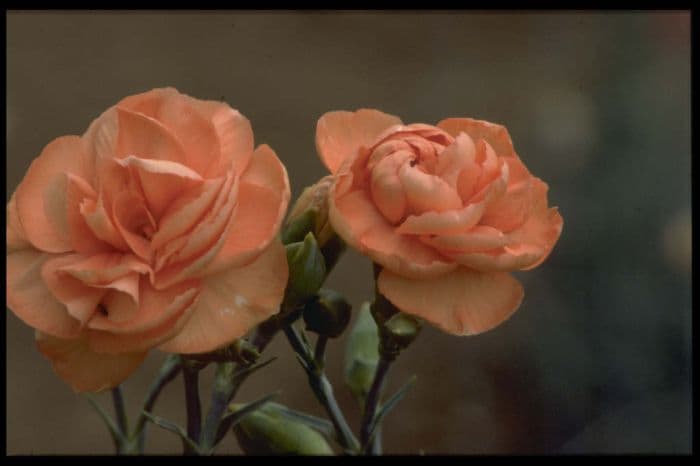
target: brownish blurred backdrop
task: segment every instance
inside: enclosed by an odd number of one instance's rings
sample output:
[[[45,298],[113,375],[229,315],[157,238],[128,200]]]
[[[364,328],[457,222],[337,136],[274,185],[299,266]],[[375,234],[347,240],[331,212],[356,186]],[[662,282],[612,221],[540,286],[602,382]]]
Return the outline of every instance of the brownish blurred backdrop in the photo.
[[[599,13],[361,12],[73,12],[9,12],[7,16],[7,200],[33,159],[57,135],[82,134],[93,118],[125,96],[169,85],[200,99],[223,99],[251,119],[257,142],[271,144],[288,169],[294,195],[326,173],[314,152],[315,121],[326,111],[370,107],[400,116],[404,121],[432,123],[449,116],[471,116],[507,125],[520,155],[532,172],[550,183],[550,204],[559,206],[565,221],[562,238],[547,263],[521,275],[527,293],[521,309],[507,323],[484,335],[460,339],[428,328],[394,365],[388,389],[396,390],[411,374],[418,374],[418,384],[385,421],[385,450],[390,453],[427,453],[690,452],[690,439],[690,16],[688,12]],[[7,312],[7,453],[12,454],[110,454],[112,449],[109,435],[87,402],[59,380],[33,346],[33,331]],[[278,339],[265,353],[280,356],[273,365],[252,377],[236,399],[246,402],[278,388],[286,405],[323,415],[284,339]],[[343,291],[356,306],[372,295],[371,270],[368,260],[349,252],[330,277],[329,285]],[[342,380],[343,339],[329,344],[329,375],[354,428],[360,422],[357,409]],[[123,388],[132,418],[163,355],[155,352]],[[165,390],[154,412],[184,423],[183,390],[179,378]],[[151,427],[147,453],[179,453],[179,441],[169,433]],[[239,453],[233,435],[223,443],[218,453]],[[96,398],[109,409],[108,394]]]

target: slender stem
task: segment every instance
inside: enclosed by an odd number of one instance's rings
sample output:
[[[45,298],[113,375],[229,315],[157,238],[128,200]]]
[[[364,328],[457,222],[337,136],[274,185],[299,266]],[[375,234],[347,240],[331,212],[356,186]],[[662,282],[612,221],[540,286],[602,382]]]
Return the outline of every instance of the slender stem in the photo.
[[[391,364],[392,360],[383,356],[380,359],[377,367],[372,385],[368,393],[364,406],[364,412],[361,430],[361,442],[367,451],[370,446],[369,451],[373,450],[371,443],[368,444],[371,427],[373,423],[378,405],[381,391],[387,374]]]
[[[222,416],[226,409],[229,397],[233,391],[232,378],[236,365],[231,362],[217,364],[214,386],[211,397],[210,407],[204,422],[200,443],[202,451],[207,452],[211,451],[214,447],[219,426]]]
[[[111,390],[114,407],[117,426],[119,430],[122,435],[126,436],[128,432],[128,424],[127,417],[125,409],[121,387],[118,385]]]
[[[375,431],[374,438],[370,447],[371,455],[377,456],[382,455],[382,426],[377,426]]]
[[[140,454],[144,454],[147,427],[148,425],[147,418],[144,412],[151,413],[158,397],[165,386],[176,377],[182,368],[180,355],[175,354],[171,354],[166,359],[160,369],[156,379],[152,382],[142,406],[142,411],[139,416],[134,430],[133,435],[138,437],[137,449]]]
[[[202,421],[201,416],[201,407],[199,393],[199,370],[185,364],[183,368],[183,376],[185,388],[187,419],[187,436],[196,443],[198,443],[200,435]],[[189,448],[186,448],[185,454],[192,454]]]
[[[359,450],[359,444],[352,432],[335,398],[332,386],[322,369],[314,361],[310,351],[302,341],[294,328],[290,324],[284,326],[284,332],[290,344],[294,350],[304,361],[309,383],[317,398],[326,410],[335,429],[338,440],[343,448],[354,452]]]
[[[319,368],[323,370],[325,366],[325,352],[328,340],[328,337],[323,335],[319,335],[317,339],[315,348],[314,357],[316,363]]]

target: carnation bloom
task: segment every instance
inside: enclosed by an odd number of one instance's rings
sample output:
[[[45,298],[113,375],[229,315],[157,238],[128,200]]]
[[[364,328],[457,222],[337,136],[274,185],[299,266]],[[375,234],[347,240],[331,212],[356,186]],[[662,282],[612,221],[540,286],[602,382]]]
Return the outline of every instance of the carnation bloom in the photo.
[[[556,208],[548,208],[546,183],[530,174],[514,150],[509,134],[503,126],[469,118],[449,118],[434,126],[423,124],[404,125],[399,118],[374,110],[363,109],[355,112],[338,111],[326,113],[317,122],[316,144],[320,157],[335,178],[329,194],[329,216],[334,229],[350,245],[369,257],[382,268],[377,279],[378,290],[401,311],[418,316],[452,334],[469,335],[487,331],[507,319],[519,306],[523,297],[522,285],[508,272],[535,268],[549,255],[562,230],[562,219]]]
[[[136,369],[151,348],[180,353],[208,352],[234,340],[279,309],[288,275],[285,251],[277,234],[291,195],[286,170],[268,145],[255,146],[249,120],[223,102],[196,100],[169,87],[127,97],[98,117],[83,136],[62,136],[49,143],[29,168],[7,206],[7,305],[18,317],[37,330],[38,349],[49,358],[58,374],[78,391],[97,391],[115,386]]]

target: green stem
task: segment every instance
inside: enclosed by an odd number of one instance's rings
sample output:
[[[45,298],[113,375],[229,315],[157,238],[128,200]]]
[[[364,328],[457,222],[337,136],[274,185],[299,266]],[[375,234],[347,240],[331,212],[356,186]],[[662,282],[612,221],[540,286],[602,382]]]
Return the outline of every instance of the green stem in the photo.
[[[199,369],[185,364],[183,368],[183,377],[185,389],[187,418],[187,435],[194,443],[199,443],[200,432],[202,423],[201,412],[201,406],[199,394]],[[190,447],[186,445],[184,454],[192,454],[194,453]]]
[[[372,385],[368,393],[364,406],[364,411],[361,430],[361,440],[364,451],[374,451],[373,444],[379,440],[376,438],[370,441],[369,436],[371,427],[373,423],[378,405],[381,391],[391,364],[392,360],[382,355],[380,358],[375,374]],[[381,448],[381,445],[376,448]]]
[[[114,407],[117,426],[121,434],[126,438],[128,431],[128,424],[127,417],[125,409],[121,387],[118,385],[111,390]]]
[[[144,412],[151,413],[158,397],[165,386],[176,377],[182,368],[181,357],[176,354],[170,354],[161,367],[157,376],[151,385],[142,406],[142,410],[138,418],[133,434],[137,439],[137,447],[139,454],[143,454],[145,446],[147,426],[148,426],[147,418]]]
[[[315,348],[314,357],[316,363],[320,370],[323,370],[325,366],[325,352],[328,340],[328,337],[323,335],[319,335],[317,339]]]
[[[296,331],[290,324],[284,326],[284,331],[287,338],[294,351],[301,357],[304,362],[310,385],[320,403],[324,406],[336,431],[336,435],[340,444],[346,451],[357,452],[359,448],[359,444],[352,432],[335,398],[332,386],[322,369],[315,362],[309,350],[299,337]]]

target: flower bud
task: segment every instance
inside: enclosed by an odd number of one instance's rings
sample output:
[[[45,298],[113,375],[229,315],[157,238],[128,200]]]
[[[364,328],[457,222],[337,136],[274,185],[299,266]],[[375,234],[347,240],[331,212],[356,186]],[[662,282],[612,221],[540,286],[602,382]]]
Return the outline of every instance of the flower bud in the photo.
[[[397,312],[380,327],[380,334],[382,342],[382,351],[388,350],[392,352],[397,352],[402,350],[409,346],[418,335],[422,327],[422,321],[413,316],[401,312]]]
[[[307,330],[312,331],[327,337],[334,338],[340,335],[346,328],[350,320],[352,306],[347,301],[342,295],[333,290],[321,288],[315,298],[308,302],[304,308],[303,315]]]
[[[328,193],[333,181],[333,176],[326,176],[313,185],[305,188],[290,211],[287,222],[282,234],[282,240],[285,245],[292,242],[301,241],[308,232],[312,232],[317,239],[320,248],[335,234],[328,220],[328,205],[327,201]]]
[[[363,401],[371,387],[379,359],[379,339],[377,326],[370,312],[370,304],[366,302],[362,306],[347,340],[345,356],[345,380],[354,396]]]
[[[286,246],[287,257],[289,269],[289,276],[284,303],[288,307],[298,305],[314,295],[318,291],[326,277],[326,270],[324,258],[312,233],[308,233],[305,237],[303,241],[292,243]]]
[[[333,455],[333,451],[322,434],[316,430],[301,422],[292,420],[288,416],[284,416],[285,407],[277,403],[267,402],[263,406],[244,417],[240,422],[232,428],[244,453],[251,455]],[[245,405],[234,404],[230,406],[235,410],[239,409]]]

